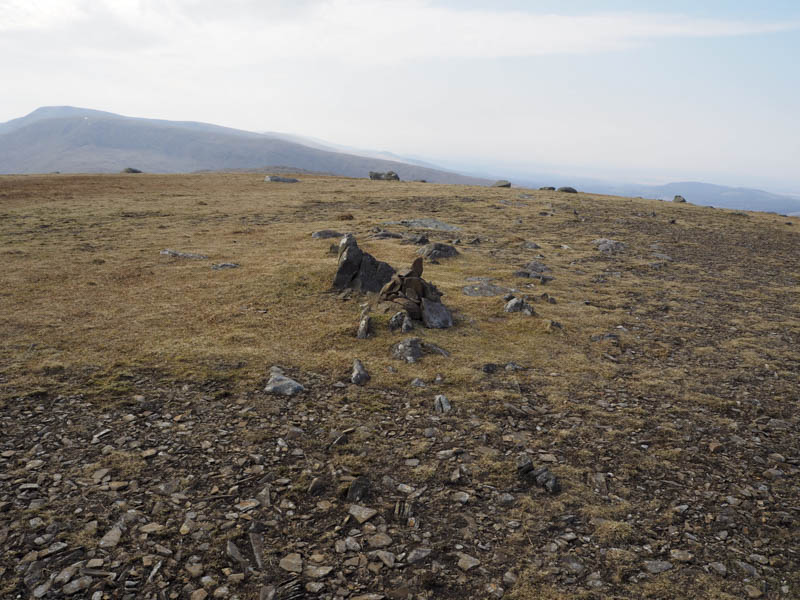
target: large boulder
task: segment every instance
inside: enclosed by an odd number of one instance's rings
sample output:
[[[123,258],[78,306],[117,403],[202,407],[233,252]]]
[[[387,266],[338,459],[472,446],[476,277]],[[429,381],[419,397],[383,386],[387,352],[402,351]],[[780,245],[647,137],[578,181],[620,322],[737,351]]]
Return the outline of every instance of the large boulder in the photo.
[[[351,289],[361,292],[379,292],[383,286],[391,280],[395,273],[394,269],[387,263],[377,260],[370,254],[362,251],[358,246],[355,237],[349,234],[340,240],[339,249],[339,258],[337,271],[334,277],[333,286],[337,289]]]
[[[685,203],[687,202],[685,198],[683,196],[679,195],[675,195],[673,201],[673,202],[680,203]]]
[[[492,187],[505,188],[509,188],[511,187],[511,183],[509,181],[505,180],[499,180],[494,183]]]
[[[578,193],[576,189],[572,187],[568,186],[564,186],[557,189],[558,192],[567,193]]]
[[[295,178],[278,176],[272,175],[267,175],[264,180],[266,182],[290,183],[296,183],[300,181]]]

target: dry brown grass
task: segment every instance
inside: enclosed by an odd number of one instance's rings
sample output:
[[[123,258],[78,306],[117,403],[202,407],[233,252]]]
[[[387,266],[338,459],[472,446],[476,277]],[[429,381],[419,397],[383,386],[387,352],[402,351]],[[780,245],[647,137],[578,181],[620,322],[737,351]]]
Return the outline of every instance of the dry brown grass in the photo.
[[[278,364],[301,377],[316,372],[322,381],[344,380],[355,357],[363,359],[374,377],[363,389],[347,391],[347,401],[390,419],[410,408],[429,413],[430,393],[408,388],[411,379],[445,375],[443,386],[475,445],[503,449],[497,456],[481,455],[472,465],[475,481],[504,488],[514,484],[508,463],[521,448],[560,454],[554,467],[565,487],[559,497],[522,496],[512,512],[526,535],[544,521],[567,512],[598,520],[592,538],[608,551],[607,566],[622,597],[667,597],[674,590],[698,597],[724,597],[729,591],[710,578],[675,582],[663,575],[632,592],[626,586],[636,556],[611,546],[632,543],[643,533],[627,519],[650,519],[658,527],[671,525],[669,507],[639,490],[643,478],[671,479],[698,450],[687,422],[706,428],[703,444],[760,415],[789,417],[797,406],[800,331],[800,255],[797,229],[775,215],[753,213],[747,219],[702,207],[582,194],[572,195],[515,189],[382,182],[304,175],[296,185],[264,184],[259,174],[107,175],[0,176],[0,246],[4,284],[0,290],[0,406],[36,392],[81,393],[101,405],[125,402],[140,391],[140,379],[221,383],[231,395],[258,391],[271,365]],[[337,263],[327,241],[312,240],[310,232],[327,228],[355,232],[362,248],[399,268],[412,262],[416,246],[367,239],[371,229],[388,221],[433,216],[462,228],[458,234],[427,232],[434,242],[460,237],[461,257],[425,266],[425,277],[437,285],[457,318],[452,330],[418,330],[414,333],[453,352],[451,358],[432,356],[413,366],[392,359],[388,349],[399,337],[388,332],[388,314],[375,313],[376,336],[355,340],[359,300],[345,302],[329,289]],[[504,314],[502,298],[473,298],[460,293],[468,277],[483,276],[536,297],[546,290],[558,303],[533,302],[539,317]],[[392,440],[361,430],[332,452],[332,462],[357,474],[392,453]],[[513,598],[581,597],[552,585],[552,574],[530,566],[513,592]],[[556,279],[544,287],[513,277],[513,272],[540,253]],[[115,477],[134,478],[145,466],[136,456],[106,456]],[[624,256],[602,256],[590,244],[597,237],[620,238],[629,245]],[[450,474],[427,464],[409,472],[409,481],[421,486]],[[524,364],[524,371],[486,376],[479,367],[487,362]],[[588,474],[609,471],[609,495],[596,493],[587,482]],[[180,260],[158,254],[164,248],[206,254],[209,261]],[[533,432],[527,444],[504,442],[502,434],[525,427]],[[676,260],[660,268],[653,267],[653,243]],[[507,409],[506,403],[540,410],[527,421]],[[394,454],[424,457],[430,448],[408,446]],[[210,264],[239,262],[240,269],[213,271]],[[620,340],[591,342],[592,335],[615,332]],[[335,422],[338,429],[360,425],[346,416]],[[523,249],[524,240],[537,241],[542,250]]]

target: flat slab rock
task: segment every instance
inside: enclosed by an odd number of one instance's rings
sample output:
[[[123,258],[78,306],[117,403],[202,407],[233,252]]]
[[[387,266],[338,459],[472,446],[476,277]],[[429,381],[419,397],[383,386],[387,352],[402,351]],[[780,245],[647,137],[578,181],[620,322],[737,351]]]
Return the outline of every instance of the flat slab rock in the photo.
[[[296,183],[300,181],[296,178],[277,176],[273,175],[269,175],[264,178],[264,182],[292,183]]]
[[[462,293],[468,296],[479,297],[490,297],[508,294],[511,290],[507,288],[497,285],[488,281],[482,281],[462,287]]]

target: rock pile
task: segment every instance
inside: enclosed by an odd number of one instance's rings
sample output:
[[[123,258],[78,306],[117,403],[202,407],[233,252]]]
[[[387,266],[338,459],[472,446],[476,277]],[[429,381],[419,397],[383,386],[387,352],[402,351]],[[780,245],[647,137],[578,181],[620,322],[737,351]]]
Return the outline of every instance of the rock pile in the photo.
[[[354,236],[346,234],[339,243],[339,254],[337,271],[334,277],[333,286],[337,289],[351,289],[362,292],[379,292],[392,278],[395,274],[395,270],[387,263],[377,260],[370,254],[362,251],[359,247]]]
[[[380,300],[394,302],[402,306],[411,319],[422,320],[428,328],[447,328],[453,325],[452,314],[440,301],[442,295],[434,285],[422,279],[423,265],[423,258],[417,258],[409,269],[394,275],[389,282],[384,285],[380,292]]]

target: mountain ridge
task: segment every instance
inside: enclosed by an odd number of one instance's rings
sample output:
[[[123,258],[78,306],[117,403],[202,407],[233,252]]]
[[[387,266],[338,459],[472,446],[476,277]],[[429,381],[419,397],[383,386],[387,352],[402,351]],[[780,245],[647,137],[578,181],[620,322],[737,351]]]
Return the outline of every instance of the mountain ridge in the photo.
[[[258,169],[279,165],[319,172],[354,177],[367,177],[370,171],[395,171],[405,180],[423,179],[435,183],[488,184],[489,180],[407,163],[314,148],[269,135],[195,122],[170,121],[129,117],[98,111],[68,107],[43,107],[21,118],[0,124],[0,173],[89,172],[118,172],[127,167],[158,173],[194,172],[203,170]]]

